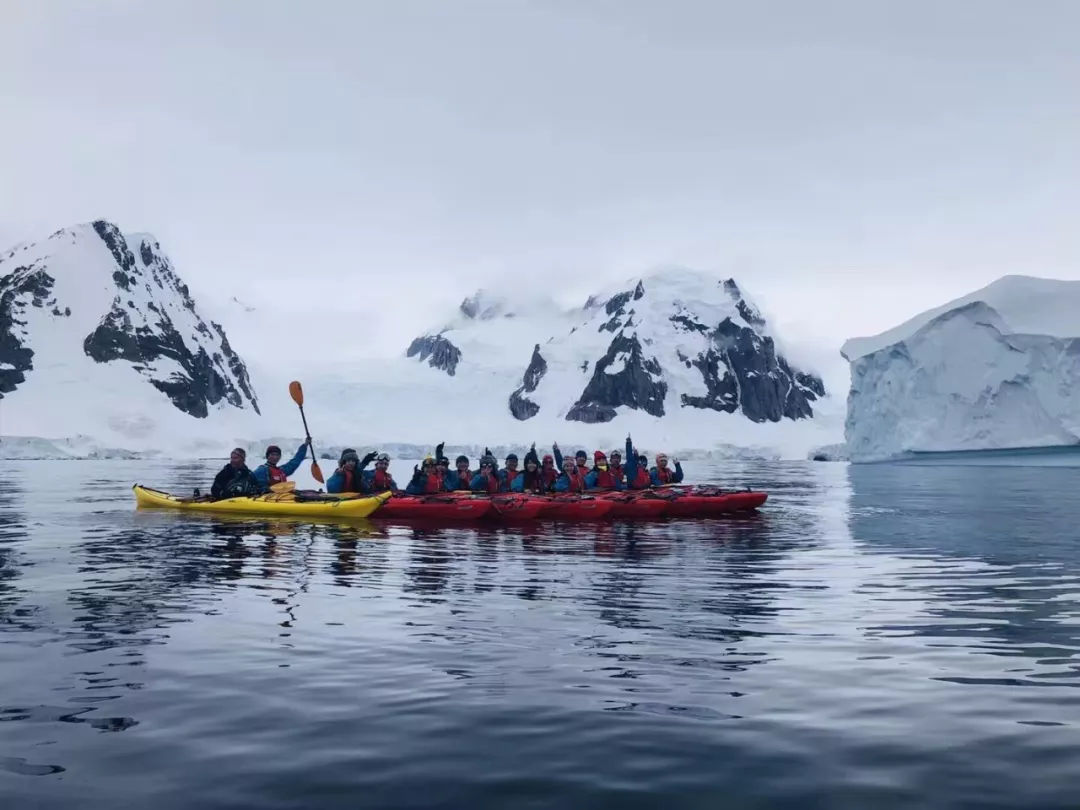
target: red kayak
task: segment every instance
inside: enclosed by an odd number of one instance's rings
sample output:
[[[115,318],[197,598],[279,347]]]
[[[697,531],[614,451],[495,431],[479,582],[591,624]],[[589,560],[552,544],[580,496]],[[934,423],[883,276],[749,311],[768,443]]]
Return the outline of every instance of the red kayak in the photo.
[[[693,492],[672,493],[668,497],[665,515],[675,517],[699,517],[754,510],[765,503],[768,496],[765,492],[743,491],[714,494],[701,494]]]
[[[434,521],[466,521],[482,518],[492,510],[493,504],[491,500],[484,498],[466,498],[447,495],[394,496],[388,500],[371,515],[371,519],[418,519]]]
[[[566,521],[576,521],[608,518],[616,502],[603,498],[570,494],[551,496],[542,513],[543,518]]]
[[[530,520],[538,518],[548,505],[548,499],[516,493],[490,496],[490,502],[492,506],[491,517],[503,520]]]
[[[615,491],[598,496],[613,503],[610,516],[615,519],[655,519],[667,513],[669,503],[668,499],[644,492],[635,492]]]

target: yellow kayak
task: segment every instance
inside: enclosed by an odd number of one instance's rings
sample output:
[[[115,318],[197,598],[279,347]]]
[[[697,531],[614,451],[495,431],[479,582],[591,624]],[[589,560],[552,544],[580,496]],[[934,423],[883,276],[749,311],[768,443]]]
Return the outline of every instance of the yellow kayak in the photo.
[[[387,492],[368,497],[343,498],[329,495],[309,500],[290,491],[251,497],[239,497],[210,501],[186,499],[138,485],[133,485],[137,508],[164,508],[213,513],[269,514],[318,517],[365,518],[381,506],[392,494]]]

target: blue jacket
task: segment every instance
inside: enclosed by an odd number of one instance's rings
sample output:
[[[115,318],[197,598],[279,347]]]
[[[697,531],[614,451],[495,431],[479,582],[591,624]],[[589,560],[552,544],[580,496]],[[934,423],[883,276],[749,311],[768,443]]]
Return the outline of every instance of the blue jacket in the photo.
[[[335,471],[326,482],[326,489],[327,493],[335,494],[344,492],[345,478],[343,474],[339,471]],[[357,470],[353,472],[355,482],[358,488],[356,492],[370,492],[360,470]]]
[[[306,457],[308,446],[305,441],[299,448],[294,457],[284,464],[279,465],[279,468],[288,476],[293,474]],[[268,488],[270,484],[270,478],[269,465],[266,462],[258,467],[252,472],[254,476],[264,488]]]
[[[624,465],[625,479],[625,484],[628,489],[634,489],[633,483],[638,473],[638,452],[632,445],[631,441],[628,437],[626,444],[626,461]]]
[[[514,472],[512,477],[506,469],[500,469],[496,474],[499,480],[499,492],[509,492],[513,490],[513,481],[523,473],[519,470]]]
[[[477,472],[473,477],[470,483],[470,490],[477,492],[488,492],[488,484],[487,477],[479,472]],[[501,479],[500,481],[500,491],[501,489]],[[498,477],[497,472],[495,477]]]
[[[470,471],[465,477],[460,476],[456,470],[449,470],[445,479],[445,488],[449,491],[471,490],[472,475]]]
[[[674,472],[670,483],[682,483],[684,476],[683,471],[679,462],[676,462],[674,468]],[[650,476],[654,486],[660,486],[661,482],[659,478],[657,467],[652,467],[650,471]]]
[[[570,480],[566,473],[562,472],[556,480],[554,486],[555,491],[560,492],[577,491],[576,489],[572,490]]]
[[[585,485],[587,489],[595,489],[597,486],[598,472],[594,470],[585,475]],[[616,490],[621,490],[625,489],[623,482],[617,478],[615,478]]]

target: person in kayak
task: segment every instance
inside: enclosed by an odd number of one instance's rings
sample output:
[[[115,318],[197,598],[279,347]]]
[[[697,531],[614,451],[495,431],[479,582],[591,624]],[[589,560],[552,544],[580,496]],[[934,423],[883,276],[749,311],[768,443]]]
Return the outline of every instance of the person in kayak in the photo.
[[[586,451],[582,450],[578,450],[575,454],[575,460],[579,473],[583,476],[588,472],[588,468],[587,464],[588,458]],[[556,469],[560,470],[564,469],[563,456],[557,443],[553,443],[554,462]]]
[[[361,461],[353,448],[346,448],[340,455],[338,467],[326,483],[326,491],[330,494],[367,492],[363,480],[362,471],[376,456],[375,452],[367,453]]]
[[[649,489],[652,485],[652,480],[649,471],[647,457],[638,453],[632,444],[631,438],[628,434],[626,441],[626,454],[627,462],[625,466],[625,484],[628,489],[638,490]]]
[[[405,490],[406,494],[414,495],[433,494],[443,491],[444,487],[443,477],[437,468],[436,460],[430,456],[426,456],[420,467],[414,467],[414,475]]]
[[[390,457],[385,453],[378,453],[375,457],[375,470],[363,470],[361,474],[363,480],[364,492],[377,493],[388,491],[399,494],[400,490],[389,471]]]
[[[233,449],[230,454],[230,460],[215,477],[211,489],[211,497],[216,498],[227,498],[257,495],[266,492],[267,488],[262,485],[246,465],[246,451],[239,447]]]
[[[587,489],[614,490],[620,490],[624,488],[622,482],[611,473],[605,454],[598,449],[594,454],[594,468],[584,476],[584,484]]]
[[[526,453],[524,462],[525,466],[523,471],[516,475],[511,484],[511,491],[516,492],[535,494],[543,494],[548,488],[544,482],[540,464],[534,446]]]
[[[288,476],[293,474],[306,457],[309,441],[305,441],[291,460],[278,467],[281,456],[281,448],[276,445],[270,445],[267,449],[265,455],[266,462],[255,469],[253,474],[262,486],[267,489],[273,484],[286,482]]]
[[[510,453],[506,456],[504,469],[498,470],[496,474],[499,480],[499,492],[507,492],[511,491],[513,482],[521,472],[518,469],[518,457],[515,453]]]
[[[609,469],[613,477],[622,484],[625,489],[626,481],[625,469],[622,463],[622,454],[617,448],[612,450],[608,457],[609,461]]]
[[[468,457],[464,455],[459,455],[455,461],[455,470],[448,471],[446,477],[446,489],[449,491],[467,491],[471,489],[471,484],[473,476]]]
[[[563,472],[557,479],[554,486],[555,492],[583,492],[585,488],[584,476],[580,474],[578,466],[574,459],[566,458],[563,463]]]
[[[553,456],[549,454],[544,454],[540,470],[541,477],[545,490],[549,491],[553,489],[555,482],[559,476],[559,469],[555,466]]]
[[[662,452],[656,455],[656,466],[650,470],[650,476],[654,486],[658,486],[672,483],[677,484],[683,481],[684,474],[678,459],[673,457],[674,471],[668,465],[668,456]]]
[[[495,460],[493,456],[487,455],[481,459],[479,472],[472,478],[470,489],[475,492],[483,492],[489,494],[497,494],[499,491],[500,481],[496,471]]]

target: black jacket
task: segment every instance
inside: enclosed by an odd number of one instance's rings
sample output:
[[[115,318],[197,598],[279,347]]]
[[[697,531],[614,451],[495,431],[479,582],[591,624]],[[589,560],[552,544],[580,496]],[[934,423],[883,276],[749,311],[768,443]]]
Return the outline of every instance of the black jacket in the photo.
[[[246,496],[264,493],[265,489],[246,466],[237,469],[227,463],[215,478],[211,488],[211,495],[215,498],[220,498]]]

